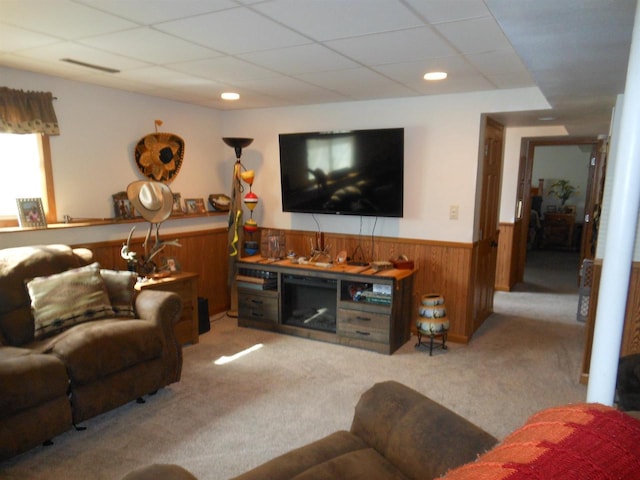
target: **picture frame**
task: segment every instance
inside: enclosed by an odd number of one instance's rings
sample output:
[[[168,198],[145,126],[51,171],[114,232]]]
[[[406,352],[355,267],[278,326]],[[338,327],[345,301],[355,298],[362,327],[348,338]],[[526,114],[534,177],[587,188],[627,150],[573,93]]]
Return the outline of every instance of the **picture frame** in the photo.
[[[167,257],[163,258],[163,263],[161,269],[163,271],[167,271],[171,273],[171,274],[180,272],[181,271],[181,267],[179,262],[178,261],[175,257]]]
[[[186,214],[195,214],[206,213],[206,209],[205,204],[203,198],[186,198],[185,200]]]
[[[574,205],[568,205],[564,206],[564,213],[569,214],[575,215],[576,213],[576,206]]]
[[[131,203],[126,192],[122,191],[116,193],[112,195],[114,211],[114,217],[119,220],[131,219],[135,219],[135,208]]]
[[[184,212],[182,204],[182,198],[180,193],[173,193],[172,215],[180,215],[184,214]]]
[[[46,218],[41,198],[17,198],[16,200],[18,211],[18,220],[21,228],[46,228],[47,224]]]

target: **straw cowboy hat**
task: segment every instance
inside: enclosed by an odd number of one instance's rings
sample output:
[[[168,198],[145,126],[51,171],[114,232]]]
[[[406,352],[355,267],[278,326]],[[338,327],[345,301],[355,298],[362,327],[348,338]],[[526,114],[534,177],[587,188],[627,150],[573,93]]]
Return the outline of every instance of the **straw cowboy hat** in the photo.
[[[158,182],[147,180],[141,180],[130,183],[127,188],[127,195],[129,200],[137,211],[141,213],[142,217],[151,223],[159,223],[165,220],[171,215],[173,203],[173,195],[169,187],[165,184]]]

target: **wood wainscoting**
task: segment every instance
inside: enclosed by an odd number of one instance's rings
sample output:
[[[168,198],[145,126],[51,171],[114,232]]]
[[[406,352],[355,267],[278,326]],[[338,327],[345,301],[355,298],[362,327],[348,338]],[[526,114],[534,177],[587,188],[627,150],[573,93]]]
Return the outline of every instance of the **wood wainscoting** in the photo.
[[[501,291],[511,291],[515,284],[523,280],[524,264],[520,247],[521,243],[522,220],[518,220],[514,223],[499,223],[500,234],[498,245],[498,250],[495,285],[495,289]]]
[[[229,306],[229,298],[227,280],[228,265],[227,252],[227,228],[160,235],[163,241],[178,240],[182,247],[168,246],[157,256],[175,258],[178,262],[182,271],[194,272],[198,273],[197,288],[198,296],[208,299],[209,311],[210,315],[227,310]],[[76,247],[85,247],[91,249],[95,259],[105,268],[123,270],[127,268],[126,262],[120,257],[120,251],[126,239],[119,241],[113,241],[72,245]],[[144,251],[142,245],[144,238],[132,238],[131,245],[131,250],[141,255]]]
[[[422,295],[433,292],[441,294],[445,299],[450,326],[448,340],[458,343],[468,343],[474,331],[485,319],[474,319],[474,313],[480,309],[474,306],[474,292],[472,287],[474,247],[470,244],[384,237],[377,237],[324,233],[324,244],[329,246],[332,256],[343,250],[350,256],[354,258],[354,252],[362,250],[365,260],[388,260],[403,255],[414,261],[414,265],[417,271],[414,277],[412,300],[412,325],[414,325]],[[316,241],[315,232],[286,230],[286,249],[308,257],[312,243]]]
[[[620,357],[628,355],[640,353],[640,262],[633,262],[632,264],[627,301],[624,326],[622,338]],[[580,380],[584,385],[588,383],[589,372],[591,356],[598,296],[602,270],[602,259],[594,260],[593,269],[592,285],[590,290],[589,309],[587,318],[586,333],[586,340]]]
[[[358,247],[363,251],[365,259],[387,260],[403,254],[413,261],[417,271],[414,279],[412,297],[412,324],[414,325],[422,295],[434,292],[444,296],[450,323],[448,340],[459,343],[468,343],[474,332],[483,322],[485,318],[476,318],[481,310],[473,287],[475,244],[378,237],[324,233],[324,245],[329,245],[332,257],[344,249],[351,257]],[[227,239],[227,229],[213,229],[209,230],[162,235],[163,240],[180,240],[181,248],[170,246],[160,255],[177,258],[183,271],[198,272],[198,295],[209,300],[209,315],[229,310]],[[125,269],[126,264],[119,254],[124,240],[74,245],[91,249],[94,253],[94,258],[106,268]],[[285,230],[286,250],[292,250],[300,255],[309,255],[311,243],[316,241],[316,232]],[[133,238],[130,249],[137,252],[143,252],[142,244],[143,238]]]

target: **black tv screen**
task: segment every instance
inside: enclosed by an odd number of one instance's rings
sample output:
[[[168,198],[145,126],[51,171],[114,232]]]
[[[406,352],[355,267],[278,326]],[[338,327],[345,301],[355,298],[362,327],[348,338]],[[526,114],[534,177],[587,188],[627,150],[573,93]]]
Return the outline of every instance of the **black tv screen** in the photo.
[[[404,128],[399,128],[382,129],[279,134],[282,203],[284,212],[291,212],[393,217],[403,217]]]

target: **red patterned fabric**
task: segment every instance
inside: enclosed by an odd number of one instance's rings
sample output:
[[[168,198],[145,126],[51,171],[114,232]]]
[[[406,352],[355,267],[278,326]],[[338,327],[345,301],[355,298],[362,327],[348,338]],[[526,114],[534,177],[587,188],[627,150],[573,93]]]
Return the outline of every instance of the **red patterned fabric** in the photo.
[[[640,421],[612,408],[597,404],[578,404],[544,410],[531,417],[524,426],[511,434],[499,445],[482,456],[476,461],[451,471],[444,477],[448,480],[553,480],[640,480]]]

